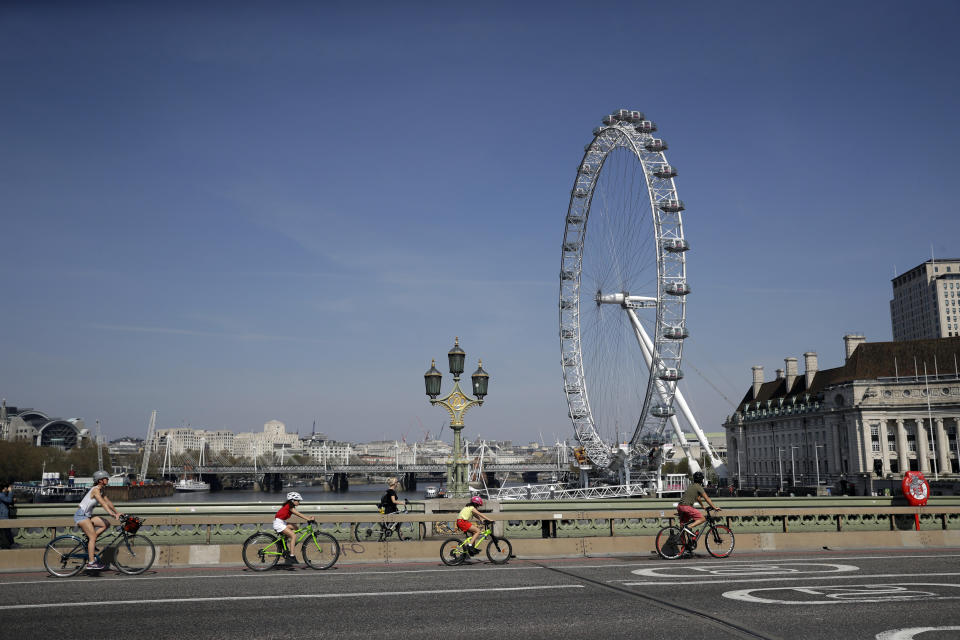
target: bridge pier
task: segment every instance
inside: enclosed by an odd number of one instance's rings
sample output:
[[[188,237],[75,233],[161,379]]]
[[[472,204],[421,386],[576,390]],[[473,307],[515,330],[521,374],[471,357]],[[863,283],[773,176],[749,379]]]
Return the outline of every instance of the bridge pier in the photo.
[[[521,476],[524,483],[535,484],[539,483],[539,472],[533,471],[523,472]]]
[[[406,490],[412,491],[416,490],[417,486],[417,478],[415,472],[403,473],[400,479],[400,483],[402,488]]]
[[[329,483],[332,491],[339,492],[346,492],[349,488],[349,483],[347,474],[343,473],[334,473]]]

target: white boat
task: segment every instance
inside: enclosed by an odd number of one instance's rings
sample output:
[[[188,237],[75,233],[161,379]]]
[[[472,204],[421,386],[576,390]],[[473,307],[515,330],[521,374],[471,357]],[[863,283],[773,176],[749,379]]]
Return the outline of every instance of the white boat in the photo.
[[[431,486],[426,487],[425,498],[430,499],[439,497],[439,491],[437,487]]]
[[[174,491],[191,492],[210,491],[210,484],[199,480],[183,478],[174,484]]]

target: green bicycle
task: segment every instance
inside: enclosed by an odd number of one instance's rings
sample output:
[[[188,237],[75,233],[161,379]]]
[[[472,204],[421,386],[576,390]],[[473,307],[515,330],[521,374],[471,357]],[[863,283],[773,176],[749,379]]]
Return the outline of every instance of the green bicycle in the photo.
[[[505,538],[496,536],[493,531],[493,523],[487,523],[484,529],[478,537],[475,545],[478,549],[483,540],[490,539],[486,547],[486,555],[493,564],[506,564],[513,555],[511,542]],[[456,566],[464,563],[470,557],[467,542],[470,538],[469,534],[465,539],[451,538],[444,541],[441,546],[440,554],[442,562],[449,566]]]
[[[314,523],[309,521],[294,532],[298,537],[296,541],[300,546],[304,562],[310,567],[317,570],[324,570],[333,566],[337,561],[341,550],[338,542],[331,534],[317,530]],[[254,571],[265,571],[274,567],[281,558],[288,555],[286,535],[264,532],[256,532],[243,543],[242,554],[243,560],[247,567]]]

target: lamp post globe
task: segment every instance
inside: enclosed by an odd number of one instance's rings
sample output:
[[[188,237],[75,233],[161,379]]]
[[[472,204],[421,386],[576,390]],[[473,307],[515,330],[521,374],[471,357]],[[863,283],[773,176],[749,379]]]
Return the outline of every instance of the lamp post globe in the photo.
[[[441,381],[442,375],[435,365],[435,360],[431,360],[431,367],[424,375],[426,395],[428,395],[431,399],[435,399],[440,394]]]
[[[459,346],[458,337],[456,337],[454,346],[448,353],[449,371],[456,379],[463,373],[464,369],[465,353]]]
[[[473,392],[476,397],[481,400],[487,395],[488,391],[489,375],[482,367],[482,360],[479,360],[478,368],[471,376],[473,384]]]

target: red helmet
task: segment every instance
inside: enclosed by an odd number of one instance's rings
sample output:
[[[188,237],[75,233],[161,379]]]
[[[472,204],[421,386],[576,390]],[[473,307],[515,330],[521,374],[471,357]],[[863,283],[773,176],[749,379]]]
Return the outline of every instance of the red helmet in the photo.
[[[483,506],[483,499],[479,496],[473,496],[470,501],[471,503],[472,504],[476,506],[481,507]]]

